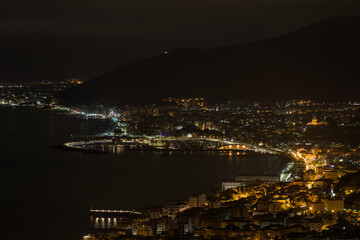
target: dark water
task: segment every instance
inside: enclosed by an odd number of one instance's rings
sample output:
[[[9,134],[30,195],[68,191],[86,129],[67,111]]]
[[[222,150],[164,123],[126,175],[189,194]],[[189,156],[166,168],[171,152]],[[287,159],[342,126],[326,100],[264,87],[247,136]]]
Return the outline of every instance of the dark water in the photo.
[[[84,135],[95,134],[105,130],[108,126],[107,121],[97,120],[74,119],[69,116],[56,114],[50,111],[33,108],[22,108],[0,107],[0,134],[1,138],[0,157],[1,164],[0,171],[0,239],[71,239],[82,236],[88,232],[88,211],[90,207],[112,209],[134,209],[163,203],[167,200],[184,199],[193,193],[213,188],[221,179],[231,178],[240,173],[254,174],[279,172],[284,166],[287,160],[274,156],[261,155],[255,156],[237,157],[221,156],[217,154],[198,153],[178,154],[171,156],[164,156],[154,153],[127,152],[121,155],[101,155],[66,151],[53,148],[54,145],[60,144],[70,139],[70,134],[77,135]]]

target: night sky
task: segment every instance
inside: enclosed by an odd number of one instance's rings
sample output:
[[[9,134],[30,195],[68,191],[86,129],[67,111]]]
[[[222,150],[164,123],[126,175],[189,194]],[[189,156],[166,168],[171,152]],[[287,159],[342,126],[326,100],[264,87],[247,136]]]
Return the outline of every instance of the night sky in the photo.
[[[0,4],[0,82],[8,81],[62,80],[69,77],[76,77],[87,80],[119,66],[158,54],[168,49],[191,47],[200,48],[208,48],[274,37],[318,21],[345,14],[360,14],[360,0],[354,0],[201,0],[184,1],[176,0],[71,0],[52,1],[2,0]]]

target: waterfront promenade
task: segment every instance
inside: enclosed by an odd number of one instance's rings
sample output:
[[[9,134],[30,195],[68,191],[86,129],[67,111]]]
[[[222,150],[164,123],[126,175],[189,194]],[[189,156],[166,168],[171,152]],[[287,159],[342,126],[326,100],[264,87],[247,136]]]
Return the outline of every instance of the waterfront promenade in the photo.
[[[117,153],[122,150],[157,151],[208,151],[231,152],[252,152],[266,154],[280,154],[286,152],[280,150],[257,146],[247,143],[232,141],[224,139],[204,138],[156,138],[152,137],[130,138],[117,138],[113,137],[111,138],[94,139],[83,141],[77,141],[64,143],[63,145],[66,149],[92,152]]]

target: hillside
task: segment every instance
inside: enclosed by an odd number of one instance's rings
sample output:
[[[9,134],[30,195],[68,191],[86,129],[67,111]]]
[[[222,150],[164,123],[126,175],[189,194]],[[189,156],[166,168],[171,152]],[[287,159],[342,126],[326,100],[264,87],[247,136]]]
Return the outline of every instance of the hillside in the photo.
[[[265,100],[274,100],[302,98],[324,100],[359,100],[360,77],[360,16],[341,16],[325,21],[319,22],[282,36],[273,39],[212,49],[178,49],[161,54],[150,59],[123,66],[89,81],[85,85],[78,86],[61,93],[59,98],[63,104],[83,104],[102,103],[116,105],[150,103],[158,101],[165,97],[187,97],[200,96],[216,102],[232,99]]]

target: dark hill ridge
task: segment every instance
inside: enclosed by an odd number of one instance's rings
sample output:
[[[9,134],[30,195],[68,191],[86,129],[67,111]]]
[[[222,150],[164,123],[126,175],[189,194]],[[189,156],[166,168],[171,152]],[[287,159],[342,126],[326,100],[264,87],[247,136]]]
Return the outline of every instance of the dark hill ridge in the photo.
[[[61,102],[68,104],[83,104],[100,103],[120,105],[150,103],[158,101],[166,97],[190,97],[201,96],[213,101],[222,101],[232,99],[267,100],[275,100],[304,98],[324,100],[358,100],[360,87],[360,16],[343,16],[320,22],[282,36],[273,39],[206,50],[198,49],[179,49],[165,53],[143,61],[123,66],[110,72],[89,81],[84,85],[75,87],[60,94]]]

